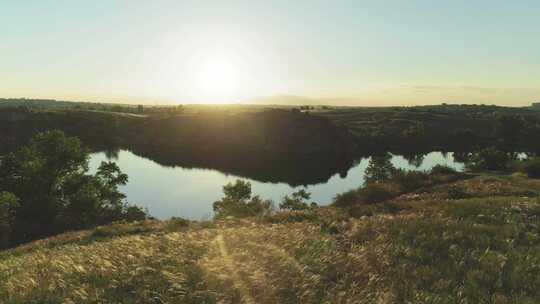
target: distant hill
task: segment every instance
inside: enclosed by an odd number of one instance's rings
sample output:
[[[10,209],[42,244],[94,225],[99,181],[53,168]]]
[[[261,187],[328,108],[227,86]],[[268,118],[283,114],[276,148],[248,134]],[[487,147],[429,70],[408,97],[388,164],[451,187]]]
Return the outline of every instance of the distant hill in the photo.
[[[293,106],[310,105],[310,106],[325,105],[325,101],[320,99],[301,96],[293,95],[288,95],[285,94],[281,95],[277,95],[258,97],[247,99],[240,102],[243,104],[266,105]]]
[[[13,107],[18,107],[20,106],[32,108],[53,109],[69,109],[73,108],[82,107],[113,106],[118,106],[118,104],[111,103],[97,102],[90,102],[70,101],[51,99],[43,99],[21,98],[0,98],[0,108]],[[121,105],[124,106],[129,106],[127,105]]]

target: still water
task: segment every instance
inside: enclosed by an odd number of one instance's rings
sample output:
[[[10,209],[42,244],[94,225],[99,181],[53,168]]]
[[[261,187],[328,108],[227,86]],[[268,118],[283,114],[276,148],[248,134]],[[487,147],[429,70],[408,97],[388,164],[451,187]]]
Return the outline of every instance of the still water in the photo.
[[[122,187],[121,191],[126,194],[129,202],[148,209],[149,213],[153,216],[160,219],[166,219],[173,216],[191,219],[208,219],[212,217],[212,203],[222,197],[222,186],[239,178],[250,181],[252,185],[252,193],[267,199],[272,199],[277,206],[283,196],[303,187],[292,187],[285,183],[275,183],[263,182],[224,173],[216,170],[202,169],[187,169],[179,167],[168,167],[160,165],[151,160],[137,156],[130,152],[123,150],[112,161],[116,162],[124,173],[128,174],[129,178],[128,184]],[[341,177],[337,173],[324,183],[306,186],[305,189],[312,194],[311,200],[321,205],[328,205],[334,196],[339,193],[356,188],[363,183],[365,170],[369,162],[369,158],[364,158],[348,170],[346,177]],[[454,160],[452,153],[431,152],[425,156],[421,164],[413,165],[401,156],[393,156],[392,163],[398,168],[410,170],[428,170],[438,164],[444,164],[461,171],[465,165]],[[104,153],[95,153],[91,155],[90,170],[94,172],[101,162],[109,160]]]

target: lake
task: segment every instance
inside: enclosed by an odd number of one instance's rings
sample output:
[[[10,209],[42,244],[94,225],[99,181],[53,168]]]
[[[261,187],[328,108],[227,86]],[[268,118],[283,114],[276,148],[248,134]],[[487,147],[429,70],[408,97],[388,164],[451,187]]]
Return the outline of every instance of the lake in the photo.
[[[297,189],[304,188],[312,194],[311,200],[321,205],[329,205],[336,194],[356,188],[363,183],[365,170],[369,162],[369,158],[363,158],[350,168],[345,177],[337,173],[326,182],[302,187],[293,187],[285,183],[277,183],[263,182],[210,169],[191,169],[163,166],[151,160],[136,155],[126,150],[121,150],[112,160],[118,164],[122,171],[130,176],[128,184],[122,187],[121,191],[126,194],[129,202],[148,209],[149,213],[156,218],[165,219],[175,216],[196,220],[212,218],[212,203],[222,198],[222,186],[237,179],[248,180],[252,185],[252,193],[266,199],[272,199],[276,206],[284,195],[290,194]],[[447,165],[460,171],[464,170],[464,164],[454,160],[452,153],[431,152],[425,155],[424,159],[412,166],[404,157],[397,155],[393,156],[392,163],[398,168],[410,170],[428,170],[439,164]],[[91,172],[95,172],[101,162],[109,160],[105,153],[92,153],[90,163]]]

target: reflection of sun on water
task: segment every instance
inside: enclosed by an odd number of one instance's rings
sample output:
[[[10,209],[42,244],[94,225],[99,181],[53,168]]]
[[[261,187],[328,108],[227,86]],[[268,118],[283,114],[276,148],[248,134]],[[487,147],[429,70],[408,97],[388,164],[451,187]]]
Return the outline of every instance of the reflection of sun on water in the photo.
[[[239,82],[237,77],[239,77],[237,68],[233,63],[233,62],[222,56],[218,56],[206,59],[200,64],[196,79],[197,89],[203,98],[207,99],[211,103],[220,103],[233,102],[237,95]]]

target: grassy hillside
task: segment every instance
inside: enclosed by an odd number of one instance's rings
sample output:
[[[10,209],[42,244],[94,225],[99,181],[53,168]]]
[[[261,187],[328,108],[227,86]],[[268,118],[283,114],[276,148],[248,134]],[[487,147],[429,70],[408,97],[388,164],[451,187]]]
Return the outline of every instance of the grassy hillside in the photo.
[[[540,181],[514,176],[479,176],[402,195],[384,204],[356,206],[351,209],[321,208],[304,212],[282,212],[265,218],[208,222],[190,222],[179,219],[111,225],[90,231],[75,232],[36,242],[0,253],[0,302],[5,303],[538,303],[540,299],[540,223]]]

